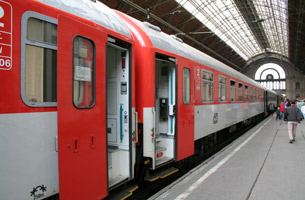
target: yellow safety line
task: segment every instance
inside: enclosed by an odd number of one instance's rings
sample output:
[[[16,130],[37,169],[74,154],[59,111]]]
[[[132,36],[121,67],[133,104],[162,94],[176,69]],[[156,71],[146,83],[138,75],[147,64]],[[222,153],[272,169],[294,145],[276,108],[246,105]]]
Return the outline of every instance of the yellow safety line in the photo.
[[[131,193],[127,195],[120,200],[125,200],[126,199],[132,195],[132,193]]]
[[[167,177],[179,171],[179,169],[174,170],[176,171],[171,172],[168,174],[160,178],[162,178],[162,179]]]
[[[131,190],[130,191],[131,193],[138,189],[138,186],[137,186]]]
[[[134,191],[138,189],[138,186],[136,186],[136,187],[132,189],[128,192],[131,192],[120,200],[125,200],[126,199],[132,195]]]
[[[148,181],[153,182],[161,177],[159,177],[159,176],[151,180]]]

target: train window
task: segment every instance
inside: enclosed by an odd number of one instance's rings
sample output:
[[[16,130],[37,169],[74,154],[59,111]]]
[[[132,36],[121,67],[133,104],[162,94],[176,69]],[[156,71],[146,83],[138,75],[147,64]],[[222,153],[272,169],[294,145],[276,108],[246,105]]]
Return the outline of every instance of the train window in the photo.
[[[264,99],[264,91],[262,90],[260,90],[260,100],[263,101]]]
[[[25,104],[34,107],[40,107],[57,106],[57,25],[57,21],[52,18],[33,12],[27,12],[23,15],[22,22],[22,31],[21,62],[21,79],[22,83],[21,90],[21,97]]]
[[[219,102],[225,102],[226,100],[226,94],[227,86],[226,77],[220,76],[219,75],[218,88],[218,96]]]
[[[231,102],[235,102],[236,100],[236,82],[234,80],[230,80],[230,100]]]
[[[34,18],[30,18],[28,19],[27,28],[27,39],[29,40],[41,42],[46,43],[57,44],[57,25]]]
[[[258,89],[254,88],[254,99],[252,100],[256,101],[257,97],[257,90]]]
[[[190,69],[186,68],[184,68],[183,71],[183,103],[186,104],[190,104],[191,89],[190,82],[191,84],[190,79]]]
[[[93,107],[95,100],[94,87],[95,89],[95,80],[94,76],[95,66],[95,50],[93,42],[90,40],[79,36],[75,36],[73,43],[73,102],[76,108],[89,108]]]
[[[238,100],[239,102],[243,101],[243,85],[244,84],[240,83],[238,85]]]
[[[202,70],[201,90],[201,98],[203,102],[206,102],[213,101],[213,73]]]
[[[248,85],[245,85],[245,101],[248,101]]]
[[[250,88],[250,102],[253,101],[253,90],[251,85]]]

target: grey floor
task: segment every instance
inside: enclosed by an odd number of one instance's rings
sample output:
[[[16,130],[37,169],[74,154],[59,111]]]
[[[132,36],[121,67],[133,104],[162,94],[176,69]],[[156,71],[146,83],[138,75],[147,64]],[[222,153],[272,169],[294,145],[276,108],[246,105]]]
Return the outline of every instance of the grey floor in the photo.
[[[269,117],[254,128],[250,130],[232,144],[198,167],[183,177],[154,196],[150,199],[186,199],[190,200],[194,199],[207,200],[305,200],[305,122],[303,121],[297,128],[297,132],[296,141],[292,144],[289,143],[287,127],[287,122],[279,121]]]

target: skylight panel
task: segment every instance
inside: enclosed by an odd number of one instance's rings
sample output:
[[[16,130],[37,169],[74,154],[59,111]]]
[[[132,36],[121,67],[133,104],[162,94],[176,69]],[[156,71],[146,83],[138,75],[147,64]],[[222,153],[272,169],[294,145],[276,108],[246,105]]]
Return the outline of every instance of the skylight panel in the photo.
[[[260,19],[265,20],[261,24],[265,30],[270,46],[270,51],[282,54],[288,57],[288,40],[287,42],[288,34],[288,26],[287,28],[288,20],[288,12],[287,14],[288,6],[288,0],[273,0],[265,1],[257,0],[253,0],[255,7]]]
[[[196,9],[190,2],[189,2],[185,2],[184,7],[184,8],[190,12],[192,15],[193,13]]]
[[[234,2],[234,0],[228,0],[224,1],[216,0],[218,1],[196,0],[197,1],[190,0],[186,1],[176,0],[182,6],[191,13],[198,12],[194,16],[226,43],[243,58],[247,60],[251,57],[258,54],[262,52],[262,50],[259,45],[251,31],[249,27],[247,26],[245,21]]]

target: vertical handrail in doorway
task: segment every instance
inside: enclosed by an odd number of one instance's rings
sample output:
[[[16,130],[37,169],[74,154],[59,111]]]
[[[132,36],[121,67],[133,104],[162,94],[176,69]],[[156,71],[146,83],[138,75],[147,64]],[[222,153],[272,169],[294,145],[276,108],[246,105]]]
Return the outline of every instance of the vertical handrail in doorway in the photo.
[[[123,121],[123,115],[122,117],[123,113],[123,107],[124,106],[120,105],[120,140],[122,143],[123,137],[123,123],[122,125]]]
[[[173,105],[173,70],[171,70],[170,75],[170,82],[171,86],[170,90],[171,96],[171,105]],[[170,128],[172,134],[173,132],[173,116],[170,116]]]

